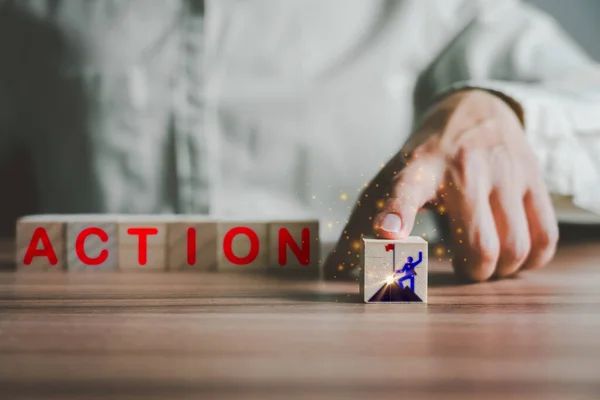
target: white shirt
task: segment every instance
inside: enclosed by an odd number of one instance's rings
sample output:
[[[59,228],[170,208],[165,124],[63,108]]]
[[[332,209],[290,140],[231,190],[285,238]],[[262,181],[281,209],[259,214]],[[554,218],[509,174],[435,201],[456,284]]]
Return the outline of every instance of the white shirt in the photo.
[[[577,206],[600,213],[600,69],[546,15],[515,0],[345,0],[224,0],[202,1],[166,0],[26,1],[0,2],[0,52],[5,56],[0,63],[0,154],[20,144],[30,148],[36,166],[42,212],[203,213],[233,217],[318,217],[322,220],[326,239],[338,236],[360,190],[403,145],[416,121],[436,96],[456,88],[475,87],[495,90],[513,98],[525,111],[525,128],[551,192],[572,197]]]

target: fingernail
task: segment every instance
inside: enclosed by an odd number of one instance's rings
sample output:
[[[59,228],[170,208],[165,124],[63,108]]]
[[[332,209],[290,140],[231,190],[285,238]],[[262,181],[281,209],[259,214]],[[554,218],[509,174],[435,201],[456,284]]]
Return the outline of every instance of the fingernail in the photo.
[[[381,229],[390,232],[399,233],[402,225],[401,219],[398,215],[390,213],[385,216],[381,225]]]

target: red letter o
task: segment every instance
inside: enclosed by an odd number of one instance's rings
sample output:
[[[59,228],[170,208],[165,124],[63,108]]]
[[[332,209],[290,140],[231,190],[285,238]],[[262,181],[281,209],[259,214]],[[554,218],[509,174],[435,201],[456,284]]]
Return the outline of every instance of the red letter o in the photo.
[[[223,250],[226,258],[232,263],[238,265],[246,265],[254,261],[258,256],[260,245],[258,237],[254,231],[247,227],[235,227],[227,232],[224,238],[223,245]],[[232,248],[233,239],[239,234],[244,234],[250,239],[250,250],[247,256],[243,257],[239,257],[234,254]]]

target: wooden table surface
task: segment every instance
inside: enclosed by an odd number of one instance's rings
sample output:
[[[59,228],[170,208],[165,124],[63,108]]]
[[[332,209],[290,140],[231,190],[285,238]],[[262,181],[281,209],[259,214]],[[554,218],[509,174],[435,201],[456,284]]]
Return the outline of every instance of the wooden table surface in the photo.
[[[474,285],[457,285],[446,262],[431,265],[429,305],[366,305],[359,302],[357,284],[241,274],[193,273],[0,273],[0,398],[209,398],[275,399],[296,398],[341,398],[410,397],[472,399],[520,398],[555,399],[600,398],[600,239],[587,243],[562,245],[553,264],[544,270],[524,274],[514,279]]]

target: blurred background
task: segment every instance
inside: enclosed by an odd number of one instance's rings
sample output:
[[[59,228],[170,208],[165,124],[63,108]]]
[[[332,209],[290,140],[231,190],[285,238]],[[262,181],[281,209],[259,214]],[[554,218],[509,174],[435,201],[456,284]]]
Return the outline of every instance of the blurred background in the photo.
[[[600,26],[598,23],[600,16],[600,2],[596,0],[572,0],[568,1],[560,0],[526,0],[526,1],[551,14],[580,45],[593,57],[597,60],[600,60],[600,42],[598,39],[600,36]]]
[[[0,198],[0,239],[14,236],[15,220],[20,215],[29,214],[38,212],[38,195],[36,191],[36,181],[30,161],[30,155],[22,150],[8,154],[6,158],[0,160],[0,185],[3,189]],[[600,0],[525,0],[549,13],[557,19],[571,36],[595,59],[600,60],[600,26],[597,22],[600,16]]]

